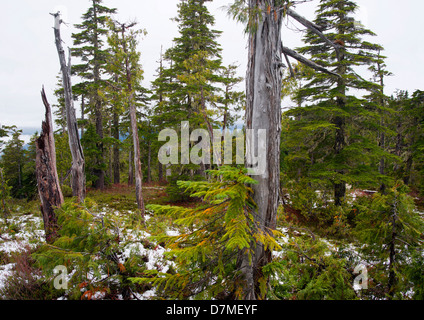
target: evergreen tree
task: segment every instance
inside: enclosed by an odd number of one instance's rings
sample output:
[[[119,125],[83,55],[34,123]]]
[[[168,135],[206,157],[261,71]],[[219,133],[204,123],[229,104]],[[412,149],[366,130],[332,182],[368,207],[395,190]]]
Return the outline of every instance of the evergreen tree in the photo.
[[[202,110],[207,102],[209,106],[218,90],[215,86],[220,82],[219,71],[221,67],[221,49],[216,40],[221,32],[211,29],[216,21],[207,9],[206,4],[209,0],[190,0],[179,2],[178,7],[178,16],[173,20],[178,22],[179,36],[173,40],[173,47],[167,50],[164,56],[169,65],[161,64],[158,78],[154,84],[159,89],[157,96],[161,96],[161,102],[156,108],[156,118],[160,118],[165,127],[178,127],[180,122],[188,119],[199,124],[205,124],[205,119]]]
[[[395,186],[387,190],[385,195],[378,194],[372,199],[371,203],[366,203],[366,206],[359,207],[356,230],[361,241],[366,244],[361,250],[365,255],[373,268],[371,276],[374,280],[376,284],[371,290],[373,295],[391,299],[398,298],[402,298],[401,293],[411,289],[410,283],[406,277],[406,267],[411,258],[414,257],[416,252],[422,252],[422,235],[424,231],[424,223],[421,216],[415,210],[415,205],[413,200],[408,194],[409,191],[402,181],[398,181]]]
[[[337,44],[338,49],[335,53],[327,42],[313,32],[308,31],[304,39],[306,46],[300,48],[299,52],[310,55],[313,61],[328,68],[334,68],[340,79],[323,73],[308,72],[303,75],[307,82],[298,92],[296,99],[305,103],[303,107],[291,109],[288,114],[294,117],[295,121],[291,121],[289,135],[292,135],[293,141],[301,142],[291,156],[296,162],[295,167],[303,167],[302,174],[319,188],[333,187],[335,205],[341,205],[346,193],[346,184],[371,184],[376,182],[373,176],[373,164],[381,151],[376,144],[365,136],[357,133],[366,128],[375,127],[375,111],[367,108],[365,99],[359,96],[381,86],[365,79],[358,72],[359,66],[368,66],[375,63],[382,48],[365,40],[366,36],[374,36],[373,32],[361,25],[353,16],[358,7],[353,1],[343,0],[322,0],[318,7],[315,22],[330,41]]]
[[[103,119],[104,109],[104,105],[102,97],[100,93],[104,87],[104,80],[101,75],[104,73],[108,53],[104,46],[104,39],[108,32],[106,27],[108,18],[113,14],[116,13],[116,9],[111,9],[102,5],[102,0],[91,0],[91,5],[86,13],[82,16],[83,22],[74,26],[83,31],[72,35],[74,41],[73,56],[81,58],[82,63],[73,67],[74,73],[85,80],[85,87],[89,97],[89,106],[95,125],[95,131],[96,135],[92,138],[96,140],[96,147],[99,152],[96,155],[93,167],[88,169],[93,171],[93,173],[96,178],[93,182],[94,187],[98,189],[103,189],[105,182],[105,172],[103,137],[104,139],[104,123]]]
[[[157,241],[164,242],[169,250],[166,255],[175,260],[177,269],[175,273],[164,273],[154,270],[145,273],[146,277],[132,278],[133,282],[142,284],[151,283],[158,288],[164,288],[161,294],[162,298],[189,299],[243,299],[243,284],[237,264],[239,250],[251,256],[255,249],[254,241],[272,250],[279,250],[280,246],[270,234],[262,231],[254,221],[253,213],[256,205],[250,195],[251,191],[250,185],[256,182],[246,174],[247,170],[230,167],[222,167],[218,170],[210,170],[211,181],[207,182],[183,181],[177,182],[181,187],[189,192],[192,197],[197,197],[203,200],[202,205],[195,208],[153,205],[148,206],[157,214],[163,214],[173,218],[175,224],[187,231],[175,236],[160,236]],[[261,282],[261,293],[265,297],[267,289],[266,282]]]
[[[12,197],[21,199],[24,198],[32,198],[36,193],[35,168],[35,153],[34,136],[32,139],[27,150],[24,147],[24,142],[21,138],[22,131],[13,126],[14,127],[10,127],[11,139],[6,144],[3,150],[3,153],[0,159],[0,165],[3,169],[4,181],[8,181],[8,185],[11,187],[10,194]]]
[[[129,111],[131,134],[132,134],[134,151],[133,158],[134,163],[136,187],[136,196],[138,207],[144,216],[144,202],[142,194],[142,180],[141,157],[138,126],[137,115],[137,100],[140,100],[140,96],[137,97],[137,90],[141,96],[144,92],[140,84],[143,74],[143,70],[140,64],[140,58],[141,54],[137,50],[138,40],[138,36],[146,31],[142,30],[136,30],[132,29],[137,23],[117,23],[110,22],[109,26],[112,31],[108,37],[108,41],[113,53],[111,71],[122,88],[121,95],[121,102],[126,105]]]

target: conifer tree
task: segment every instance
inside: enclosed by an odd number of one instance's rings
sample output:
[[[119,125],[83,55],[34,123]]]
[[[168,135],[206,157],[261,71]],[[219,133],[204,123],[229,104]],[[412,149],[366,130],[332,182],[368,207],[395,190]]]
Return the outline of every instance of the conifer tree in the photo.
[[[367,206],[360,208],[358,213],[356,230],[361,241],[366,244],[361,250],[366,256],[373,268],[372,276],[378,284],[385,286],[381,298],[387,298],[392,299],[401,297],[399,293],[410,289],[410,283],[405,277],[405,268],[408,263],[405,263],[417,252],[422,252],[422,235],[424,231],[424,224],[422,218],[416,211],[414,201],[408,194],[409,190],[401,180],[396,182],[394,186],[387,189],[385,195],[377,194]],[[377,286],[372,289],[372,294],[377,295],[382,293],[376,292]]]
[[[11,188],[11,196],[18,198],[22,197],[21,191],[23,187],[23,169],[25,162],[25,157],[24,142],[21,138],[22,131],[13,126],[11,129],[11,138],[6,144],[3,150],[2,156],[0,160],[0,165],[3,169],[4,179],[9,181],[9,184]]]
[[[104,129],[103,117],[104,109],[102,98],[100,93],[104,86],[104,79],[101,77],[105,70],[107,51],[104,46],[104,39],[108,32],[106,26],[108,17],[116,12],[116,9],[111,9],[102,5],[102,0],[91,0],[91,5],[86,13],[82,16],[83,22],[74,26],[82,31],[72,35],[74,41],[73,56],[81,58],[82,63],[74,66],[73,69],[76,74],[85,80],[90,103],[89,106],[95,125],[96,140],[96,147],[99,151],[96,156],[93,171],[95,178],[94,183],[94,187],[98,189],[103,189],[105,182],[104,145],[103,147]]]
[[[120,83],[123,90],[121,92],[121,102],[126,105],[129,111],[131,133],[134,151],[133,158],[135,172],[136,192],[136,198],[138,207],[144,216],[144,202],[142,194],[142,182],[143,178],[141,164],[141,157],[138,126],[137,121],[137,90],[140,90],[140,81],[142,80],[143,70],[140,64],[140,54],[137,50],[138,41],[137,37],[146,31],[142,30],[132,30],[136,23],[119,23],[110,21],[109,26],[112,31],[107,39],[113,51],[113,66],[111,66],[112,71],[116,77],[117,83]]]
[[[343,0],[322,0],[316,12],[317,16],[314,22],[333,45],[337,45],[338,50],[334,52],[329,43],[325,41],[314,32],[308,31],[304,39],[306,45],[298,50],[302,53],[310,55],[313,61],[328,68],[334,68],[341,78],[333,77],[323,73],[306,73],[305,78],[308,82],[298,91],[297,100],[305,102],[305,107],[293,109],[288,113],[298,119],[289,127],[294,134],[303,136],[301,150],[297,151],[298,159],[306,159],[304,166],[304,173],[308,178],[317,182],[325,181],[328,186],[333,186],[335,205],[341,205],[346,193],[346,185],[360,182],[369,183],[373,181],[372,176],[367,173],[372,167],[372,159],[379,150],[375,143],[355,133],[370,125],[370,119],[375,115],[365,107],[365,100],[359,95],[380,87],[376,84],[367,80],[357,72],[359,66],[369,66],[375,62],[382,47],[366,41],[365,37],[375,35],[372,31],[368,30],[357,21],[353,15],[358,7],[353,1]]]
[[[160,97],[161,102],[156,108],[157,119],[169,128],[176,127],[183,121],[189,119],[195,125],[204,125],[210,122],[210,117],[205,116],[205,108],[210,108],[218,90],[217,85],[220,81],[219,72],[222,68],[221,55],[221,49],[216,39],[222,32],[212,29],[215,19],[208,10],[206,3],[211,0],[189,0],[178,3],[178,16],[173,20],[178,23],[179,35],[173,41],[173,47],[167,50],[164,56],[168,66],[162,61],[159,72],[159,76],[155,84],[160,92],[155,96]]]

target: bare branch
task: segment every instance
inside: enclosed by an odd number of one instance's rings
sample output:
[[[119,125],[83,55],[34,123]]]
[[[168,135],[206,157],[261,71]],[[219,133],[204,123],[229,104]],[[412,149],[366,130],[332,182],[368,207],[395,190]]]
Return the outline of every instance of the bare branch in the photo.
[[[282,48],[283,54],[287,55],[308,66],[318,71],[341,78],[342,77],[338,74],[328,70],[325,68],[313,62],[302,56],[293,50],[283,46]]]
[[[293,18],[311,31],[317,35],[330,46],[334,47],[337,56],[337,60],[340,61],[340,48],[338,44],[334,43],[331,41],[321,32],[320,27],[301,16],[289,8],[286,8],[286,10],[287,14]]]

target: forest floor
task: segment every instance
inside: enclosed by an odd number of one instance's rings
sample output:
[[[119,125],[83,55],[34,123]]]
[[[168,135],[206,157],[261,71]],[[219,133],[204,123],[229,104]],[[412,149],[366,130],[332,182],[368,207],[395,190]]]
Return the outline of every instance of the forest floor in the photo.
[[[20,267],[19,256],[23,251],[32,252],[45,242],[42,216],[39,209],[39,201],[13,200],[10,204],[13,213],[7,220],[7,225],[4,218],[0,219],[0,293]],[[124,247],[123,258],[127,257],[135,252],[146,257],[146,268],[166,271],[173,263],[165,259],[164,254],[166,250],[163,245],[151,242],[151,237],[160,234],[175,235],[179,232],[173,225],[171,220],[163,216],[156,216],[146,211],[144,232],[139,230],[134,231],[124,226],[121,231],[123,241],[127,241],[128,245]],[[86,197],[98,205],[96,214],[111,214],[125,222],[129,217],[137,214],[137,207],[133,188],[123,185],[114,185],[102,191],[89,190]],[[143,194],[146,204],[170,204],[167,199],[166,186],[158,184],[143,185]],[[148,299],[155,296],[154,290],[145,290],[142,294],[138,294],[137,299]],[[321,239],[327,243],[329,248],[337,249],[337,243],[330,239]],[[424,215],[423,200],[416,198],[418,210]],[[189,203],[178,203],[173,205],[186,206],[192,206],[197,204],[189,201]],[[295,216],[296,212],[290,210],[290,206],[286,206],[286,211],[290,217],[290,212]],[[288,230],[280,226],[278,230],[285,234]],[[356,196],[365,196],[360,191]],[[275,256],[279,257],[279,253],[275,252]],[[5,297],[0,296],[0,300]]]

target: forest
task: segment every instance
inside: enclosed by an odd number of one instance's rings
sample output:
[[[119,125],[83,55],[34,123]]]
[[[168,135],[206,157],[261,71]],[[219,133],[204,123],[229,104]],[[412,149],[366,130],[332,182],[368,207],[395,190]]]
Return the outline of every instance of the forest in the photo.
[[[39,103],[45,107],[45,120],[27,145],[22,138],[23,131],[16,125],[0,125],[0,300],[243,300],[424,300],[424,91],[386,90],[387,78],[396,77],[387,67],[385,51],[376,34],[355,18],[359,7],[354,0],[318,0],[312,22],[296,12],[307,1],[279,0],[232,0],[223,14],[245,28],[247,65],[246,77],[239,77],[238,64],[223,64],[220,30],[215,30],[215,16],[208,10],[208,0],[178,0],[176,17],[171,17],[179,33],[157,58],[155,80],[143,87],[143,36],[148,32],[142,22],[115,20],[119,8],[107,8],[102,0],[89,0],[81,11],[81,22],[72,26],[72,48],[64,48],[61,31],[64,24],[60,12],[46,12],[45,19],[51,19],[51,40],[56,46],[58,74],[49,75],[58,81],[52,97],[40,83]],[[282,29],[287,18],[305,30],[300,48],[286,48]],[[282,109],[282,101],[290,101],[290,108]]]

